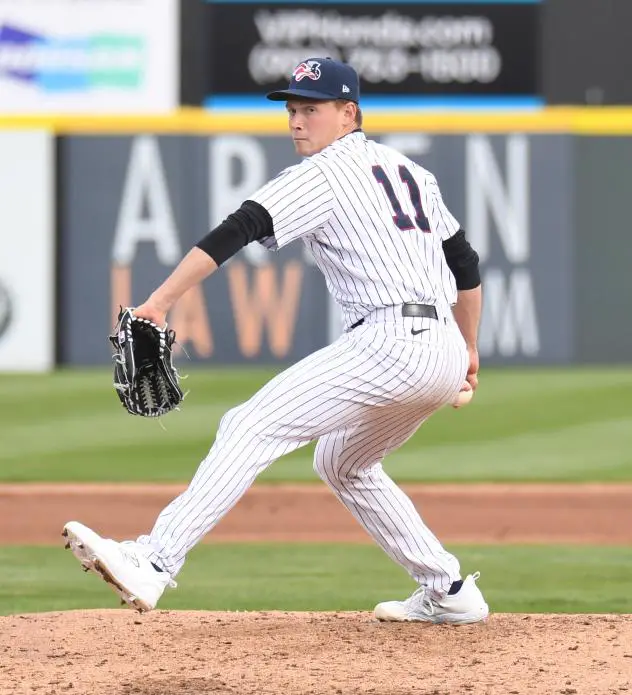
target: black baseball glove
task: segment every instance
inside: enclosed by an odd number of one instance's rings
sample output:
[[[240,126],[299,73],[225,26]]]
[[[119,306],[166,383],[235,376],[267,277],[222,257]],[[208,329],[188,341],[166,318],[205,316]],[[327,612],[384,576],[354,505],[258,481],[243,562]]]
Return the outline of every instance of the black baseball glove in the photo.
[[[114,371],[114,386],[123,405],[129,413],[146,417],[158,417],[178,407],[184,396],[179,384],[179,376],[172,363],[172,346],[175,340],[175,334],[173,330],[168,331],[145,319],[135,317],[132,308],[121,308],[116,326],[109,339],[113,347]]]

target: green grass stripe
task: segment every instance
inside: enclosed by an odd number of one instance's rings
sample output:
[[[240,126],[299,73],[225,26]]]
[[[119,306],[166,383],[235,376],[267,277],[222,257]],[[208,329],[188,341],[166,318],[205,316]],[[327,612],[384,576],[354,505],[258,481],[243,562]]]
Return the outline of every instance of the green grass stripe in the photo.
[[[160,607],[166,609],[234,610],[370,610],[378,601],[407,597],[415,587],[409,577],[374,546],[342,544],[219,544],[198,546],[192,552],[178,579],[180,587],[166,593]],[[482,574],[479,584],[494,612],[632,613],[632,596],[629,590],[629,578],[632,567],[632,547],[554,546],[496,546],[450,546],[450,550],[460,558],[463,574],[479,570]],[[74,556],[61,547],[0,547],[0,614],[118,606],[116,597],[100,579],[82,572]]]
[[[386,468],[397,480],[417,481],[522,481],[603,481],[632,480],[632,410],[630,403],[632,368],[580,368],[572,369],[483,369],[480,388],[472,405],[459,411],[446,408],[429,420],[411,440],[386,460]],[[0,375],[0,419],[3,425],[0,452],[0,481],[142,481],[187,481],[212,444],[220,418],[231,407],[246,400],[277,371],[272,369],[196,369],[191,369],[185,386],[191,390],[181,412],[163,417],[164,432],[157,421],[126,415],[112,388],[110,370],[61,370],[50,375]],[[311,465],[313,444],[282,459],[262,476],[268,480],[315,480]]]

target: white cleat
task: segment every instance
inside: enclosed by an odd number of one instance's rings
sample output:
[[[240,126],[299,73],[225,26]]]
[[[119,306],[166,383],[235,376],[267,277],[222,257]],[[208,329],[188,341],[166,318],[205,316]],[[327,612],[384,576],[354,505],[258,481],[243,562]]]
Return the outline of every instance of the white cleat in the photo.
[[[150,562],[142,553],[142,546],[133,541],[125,541],[120,543],[110,539],[105,539],[84,525],[74,520],[65,524],[62,534],[66,541],[65,547],[71,550],[86,572],[92,572],[107,582],[125,603],[142,613],[154,609],[167,585],[175,589],[176,584],[166,572],[157,571]]]
[[[467,576],[458,592],[453,595],[447,595],[439,600],[429,597],[425,586],[421,586],[407,599],[403,601],[392,601],[380,603],[375,607],[374,614],[379,621],[415,621],[436,623],[459,624],[473,623],[485,620],[489,614],[489,609],[476,583],[481,573],[477,572]]]

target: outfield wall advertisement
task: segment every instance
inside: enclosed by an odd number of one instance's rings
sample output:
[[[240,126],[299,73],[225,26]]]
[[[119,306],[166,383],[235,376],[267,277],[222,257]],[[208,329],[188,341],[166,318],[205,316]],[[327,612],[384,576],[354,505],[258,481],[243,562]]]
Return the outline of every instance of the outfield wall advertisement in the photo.
[[[71,136],[60,141],[60,168],[64,182],[60,206],[60,270],[63,280],[60,292],[61,362],[90,365],[109,361],[106,339],[119,306],[141,302],[164,278],[191,246],[267,180],[297,160],[288,138],[226,135],[212,137],[139,135],[131,137]],[[571,238],[572,230],[572,138],[564,136],[429,136],[417,134],[376,135],[432,170],[438,177],[446,202],[465,227],[481,258],[485,295],[480,341],[481,358],[488,363],[565,363],[573,358]],[[284,363],[295,360],[335,339],[340,330],[322,278],[301,244],[295,244],[275,255],[253,243],[202,286],[185,295],[169,317],[183,347],[193,360],[241,364],[255,362]]]
[[[62,113],[167,112],[177,107],[179,99],[178,28],[178,0],[0,0],[0,111],[27,113]]]
[[[284,140],[235,136],[213,138],[140,136],[125,138],[103,137],[75,137],[63,140],[60,154],[65,183],[61,212],[61,270],[65,280],[61,292],[61,361],[88,365],[109,360],[109,349],[105,339],[120,305],[139,303],[171,270],[189,248],[269,178],[295,159],[290,143]],[[254,243],[225,265],[201,287],[194,288],[179,301],[169,316],[170,326],[176,330],[179,343],[193,360],[209,360],[214,363],[282,362],[295,360],[327,343],[326,290],[318,272],[306,258],[301,244],[275,254]],[[82,324],[73,313],[88,312],[90,324]]]
[[[54,148],[51,136],[43,132],[22,132],[0,131],[0,371],[45,371],[51,368],[54,362],[54,220],[53,196]]]
[[[500,99],[513,104],[539,105],[538,65],[539,3],[534,1],[504,3],[500,2],[329,2],[323,5],[306,2],[248,2],[225,0],[211,0],[207,5],[204,24],[207,39],[200,48],[207,53],[203,65],[195,64],[195,55],[184,71],[209,70],[205,105],[215,107],[247,104],[262,108],[261,94],[274,89],[285,88],[294,67],[307,58],[328,56],[350,63],[359,72],[364,106],[421,105],[439,100],[447,104],[481,100],[491,104]]]

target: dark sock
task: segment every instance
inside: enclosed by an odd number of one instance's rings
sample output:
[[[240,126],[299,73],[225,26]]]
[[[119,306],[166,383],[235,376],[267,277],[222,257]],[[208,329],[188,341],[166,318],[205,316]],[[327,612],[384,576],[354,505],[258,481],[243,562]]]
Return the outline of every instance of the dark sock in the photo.
[[[463,580],[458,580],[454,582],[453,582],[448,592],[448,595],[453,595],[457,593],[461,588],[463,584]]]
[[[164,570],[160,567],[155,564],[156,563],[151,562],[152,567],[158,572],[164,572]]]

